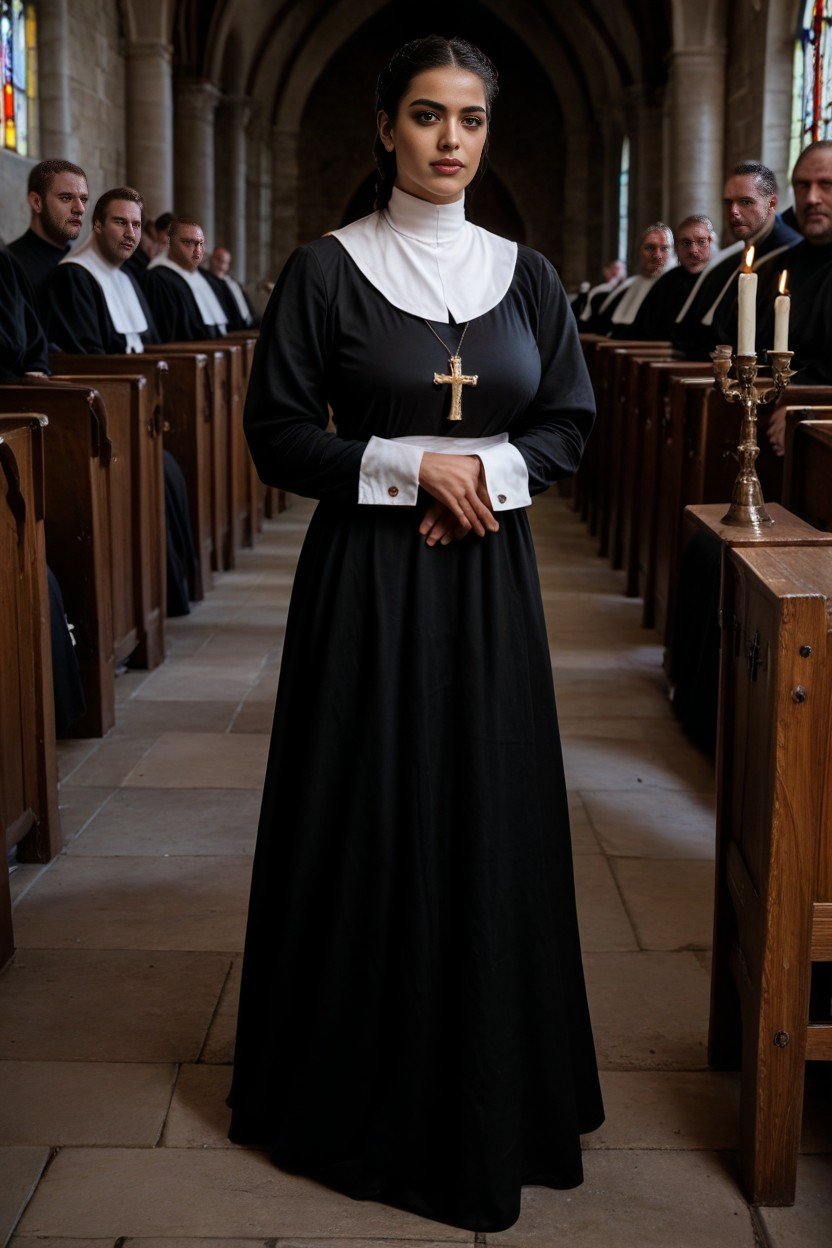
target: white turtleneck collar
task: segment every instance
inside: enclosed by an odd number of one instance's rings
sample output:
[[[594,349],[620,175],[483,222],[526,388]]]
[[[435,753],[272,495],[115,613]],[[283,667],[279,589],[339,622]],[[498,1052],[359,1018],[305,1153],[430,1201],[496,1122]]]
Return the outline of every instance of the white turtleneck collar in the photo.
[[[514,276],[518,245],[466,221],[464,199],[440,206],[417,198],[394,187],[388,207],[332,233],[367,279],[394,306],[406,312],[438,322],[466,322],[486,313],[503,299]]]
[[[126,338],[126,353],[143,353],[144,345],[141,336],[148,328],[146,316],[132,282],[119,265],[110,263],[101,253],[96,242],[95,235],[91,233],[83,243],[61,260],[60,264],[75,264],[86,269],[100,286],[114,330]]]

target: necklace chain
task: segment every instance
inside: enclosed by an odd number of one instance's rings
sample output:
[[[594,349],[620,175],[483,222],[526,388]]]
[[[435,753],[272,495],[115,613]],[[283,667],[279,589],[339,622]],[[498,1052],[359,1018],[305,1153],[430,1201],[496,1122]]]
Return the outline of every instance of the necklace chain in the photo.
[[[426,318],[423,318],[426,326],[443,347],[450,359],[454,354],[459,355],[465,335],[470,324],[470,321],[465,324],[458,344],[455,352],[452,351],[427,320]]]

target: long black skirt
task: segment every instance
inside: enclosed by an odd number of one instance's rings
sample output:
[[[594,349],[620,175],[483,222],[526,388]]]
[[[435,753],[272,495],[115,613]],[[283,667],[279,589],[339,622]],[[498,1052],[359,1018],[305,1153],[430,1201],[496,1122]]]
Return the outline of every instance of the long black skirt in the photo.
[[[289,619],[254,867],[234,1068],[231,1139],[269,1149],[279,1167],[311,1175],[355,1197],[380,1199],[435,1219],[482,1231],[502,1230],[518,1219],[522,1184],[567,1188],[582,1182],[580,1135],[601,1125],[603,1114],[580,956],[565,787],[548,648],[533,547],[525,512],[502,513],[501,533],[429,550],[416,531],[423,510],[320,506],[315,513],[298,566]]]

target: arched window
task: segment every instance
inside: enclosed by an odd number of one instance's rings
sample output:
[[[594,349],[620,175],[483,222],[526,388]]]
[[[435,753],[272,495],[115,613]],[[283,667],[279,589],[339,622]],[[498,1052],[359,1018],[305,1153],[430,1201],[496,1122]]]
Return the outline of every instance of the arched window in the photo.
[[[617,256],[626,263],[628,259],[629,233],[629,188],[630,166],[630,143],[628,137],[624,137],[622,144],[619,174],[619,188],[618,207],[619,215],[618,248]]]
[[[793,82],[792,124],[790,150],[790,168],[793,168],[800,151],[813,140],[832,138],[832,0],[805,0],[801,25],[796,43]]]
[[[2,99],[3,147],[24,156],[36,154],[36,128],[37,71],[36,66],[36,22],[35,5],[24,0],[0,0],[0,82],[2,86]]]

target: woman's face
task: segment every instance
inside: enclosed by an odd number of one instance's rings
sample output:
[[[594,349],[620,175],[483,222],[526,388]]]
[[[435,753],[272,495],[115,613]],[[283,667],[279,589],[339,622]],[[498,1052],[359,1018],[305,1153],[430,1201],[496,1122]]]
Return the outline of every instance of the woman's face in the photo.
[[[399,103],[395,117],[391,118],[383,111],[378,114],[379,135],[387,151],[395,152],[397,172],[395,184],[402,191],[432,203],[442,204],[459,200],[477,172],[487,134],[486,102],[483,83],[475,73],[452,66],[424,71],[413,78]]]

